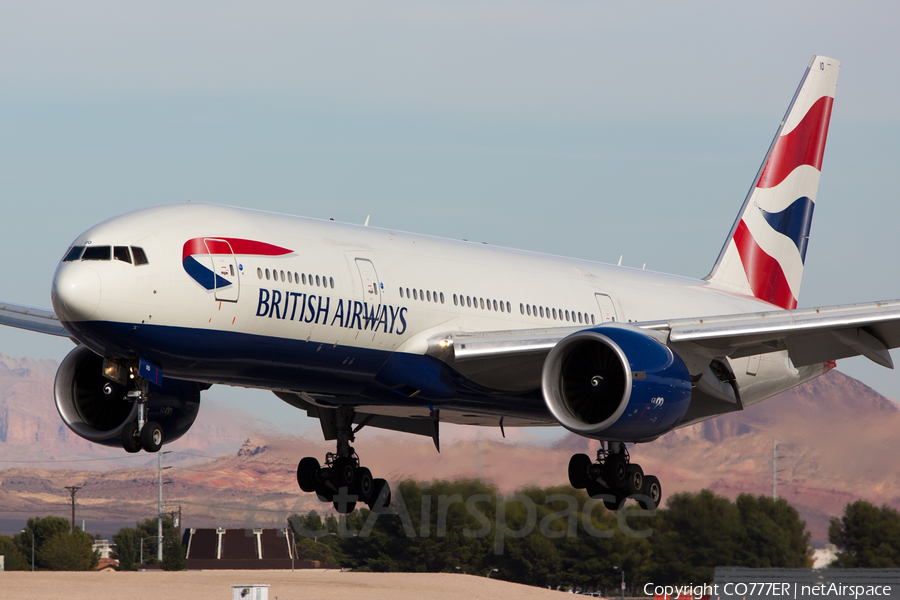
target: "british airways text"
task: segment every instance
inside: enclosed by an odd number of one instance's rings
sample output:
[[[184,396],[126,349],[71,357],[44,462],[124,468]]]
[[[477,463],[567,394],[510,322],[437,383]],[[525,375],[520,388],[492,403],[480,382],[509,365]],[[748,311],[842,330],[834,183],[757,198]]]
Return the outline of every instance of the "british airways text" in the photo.
[[[256,316],[284,320],[328,325],[402,335],[407,329],[406,313],[409,308],[378,304],[371,304],[352,300],[336,299],[332,313],[332,297],[309,294],[260,288]]]

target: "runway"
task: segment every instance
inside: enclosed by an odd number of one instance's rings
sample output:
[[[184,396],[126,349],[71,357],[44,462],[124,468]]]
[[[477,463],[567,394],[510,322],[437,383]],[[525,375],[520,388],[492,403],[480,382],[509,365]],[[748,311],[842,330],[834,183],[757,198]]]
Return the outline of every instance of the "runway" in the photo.
[[[454,574],[366,573],[315,570],[273,571],[89,572],[0,572],[0,589],[3,597],[25,600],[180,600],[231,600],[233,584],[268,584],[268,600],[463,600],[486,599],[537,600],[561,597],[562,593],[478,576]]]

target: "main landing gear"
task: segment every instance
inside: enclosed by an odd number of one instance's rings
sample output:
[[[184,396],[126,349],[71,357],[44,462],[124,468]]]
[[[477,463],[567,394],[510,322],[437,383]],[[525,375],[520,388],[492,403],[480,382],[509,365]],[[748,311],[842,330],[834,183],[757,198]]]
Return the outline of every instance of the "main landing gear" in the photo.
[[[608,510],[618,510],[626,498],[634,498],[643,509],[654,509],[659,506],[662,498],[661,485],[657,477],[644,474],[640,465],[630,462],[630,458],[624,444],[619,442],[609,442],[607,447],[602,447],[597,453],[597,459],[594,463],[586,454],[577,454],[571,457],[568,469],[570,484],[577,489],[585,489],[590,497],[601,499]]]
[[[300,460],[297,470],[297,482],[303,492],[315,492],[321,502],[332,502],[337,513],[346,514],[351,512],[356,508],[357,502],[362,502],[372,509],[389,506],[391,501],[391,493],[389,485],[385,479],[375,479],[369,469],[360,465],[359,457],[350,445],[362,425],[353,429],[353,411],[348,409],[338,409],[336,417],[337,452],[327,453],[324,466],[315,457],[306,457]]]
[[[126,424],[121,435],[123,447],[128,453],[137,453],[142,449],[148,452],[155,453],[161,449],[163,442],[163,431],[160,425],[154,422],[147,422],[147,408],[150,397],[147,380],[140,378],[136,378],[136,388],[126,393],[125,400],[136,403],[139,409],[137,421]],[[109,386],[111,390],[115,388]],[[107,393],[106,388],[103,393]]]

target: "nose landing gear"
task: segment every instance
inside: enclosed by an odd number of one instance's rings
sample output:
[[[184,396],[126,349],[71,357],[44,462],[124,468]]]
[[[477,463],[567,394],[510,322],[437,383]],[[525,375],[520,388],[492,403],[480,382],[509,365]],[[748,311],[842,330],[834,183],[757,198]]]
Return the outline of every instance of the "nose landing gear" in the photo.
[[[362,502],[373,510],[390,505],[391,493],[388,481],[374,477],[368,468],[361,466],[359,457],[350,445],[361,426],[352,429],[354,412],[342,409],[337,412],[336,432],[337,442],[337,452],[326,454],[324,466],[315,457],[306,457],[300,460],[297,469],[297,482],[302,491],[310,493],[314,492],[321,502],[332,502],[337,513],[346,514],[351,512],[356,508],[357,502]]]
[[[607,447],[601,447],[597,454],[597,459],[593,462],[586,454],[577,454],[571,457],[568,469],[570,484],[577,489],[585,489],[590,497],[601,499],[608,510],[618,510],[626,498],[634,498],[643,509],[654,509],[658,507],[662,498],[661,484],[656,476],[645,476],[642,468],[638,464],[630,462],[630,457],[623,443],[610,442]]]
[[[125,396],[124,400],[136,403],[138,407],[138,416],[137,421],[126,424],[121,435],[123,448],[130,453],[137,453],[142,449],[148,452],[155,453],[161,449],[163,442],[163,431],[160,425],[154,422],[147,422],[147,405],[150,399],[148,381],[138,376],[135,380],[136,388],[129,391]]]

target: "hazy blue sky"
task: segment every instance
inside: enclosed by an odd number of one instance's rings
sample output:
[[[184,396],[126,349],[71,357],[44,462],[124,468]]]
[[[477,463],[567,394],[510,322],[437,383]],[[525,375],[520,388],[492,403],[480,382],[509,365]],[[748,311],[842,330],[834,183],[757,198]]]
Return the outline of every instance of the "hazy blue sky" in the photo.
[[[614,262],[700,277],[709,271],[810,57],[819,52],[842,62],[800,303],[806,306],[898,298],[896,168],[900,154],[900,120],[897,115],[900,5],[895,2],[628,3],[599,1],[437,2],[117,2],[36,2],[0,4],[0,244],[5,268],[0,299],[48,307],[50,277],[65,248],[81,231],[113,215],[165,202],[208,201],[356,222],[371,214],[374,225]],[[0,327],[0,353],[60,360],[72,345],[66,341]],[[890,396],[900,399],[900,375],[856,359],[840,362],[840,368]],[[266,400],[265,414],[283,414]]]

